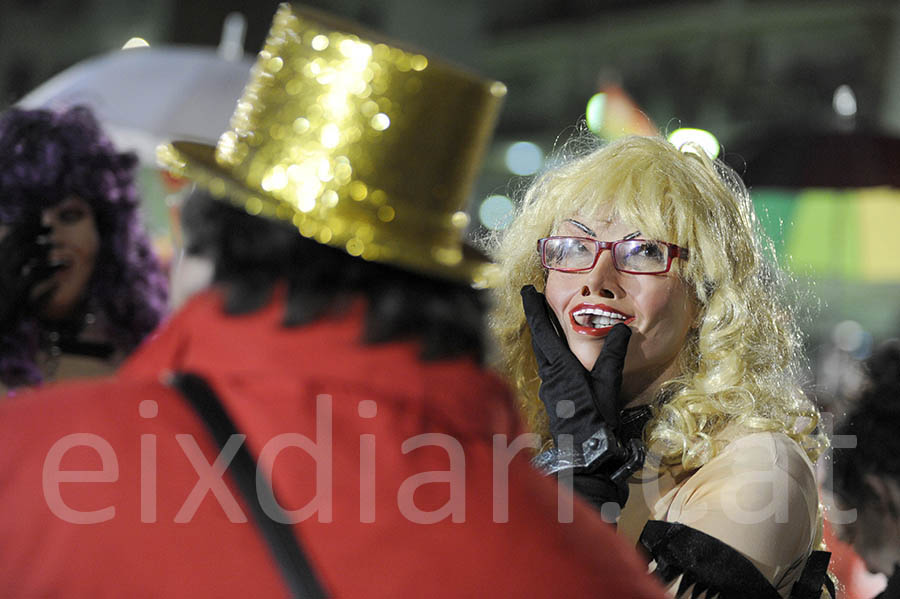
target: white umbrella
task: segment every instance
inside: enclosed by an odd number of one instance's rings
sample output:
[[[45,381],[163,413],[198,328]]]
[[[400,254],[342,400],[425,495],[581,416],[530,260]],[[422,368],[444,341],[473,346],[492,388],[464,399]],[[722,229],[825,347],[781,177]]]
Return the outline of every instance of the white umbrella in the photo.
[[[248,79],[252,61],[246,58],[226,61],[212,48],[186,47],[152,47],[116,51],[85,60],[63,71],[31,92],[17,104],[24,108],[44,108],[57,109],[82,104],[91,108],[107,133],[119,149],[136,151],[144,165],[155,166],[155,148],[160,143],[178,139],[215,144],[222,132],[228,129],[230,116]]]

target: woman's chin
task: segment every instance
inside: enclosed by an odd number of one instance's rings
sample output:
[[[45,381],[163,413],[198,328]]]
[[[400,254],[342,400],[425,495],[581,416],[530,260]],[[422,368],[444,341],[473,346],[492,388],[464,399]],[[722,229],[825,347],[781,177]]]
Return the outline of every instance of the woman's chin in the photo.
[[[585,369],[589,371],[591,370],[599,357],[602,344],[587,344],[579,343],[574,348],[570,347],[573,353]],[[595,345],[597,347],[591,347]]]
[[[64,321],[73,318],[80,304],[80,296],[76,296],[69,294],[62,293],[58,289],[47,301],[41,309],[40,316],[43,320],[54,321]]]

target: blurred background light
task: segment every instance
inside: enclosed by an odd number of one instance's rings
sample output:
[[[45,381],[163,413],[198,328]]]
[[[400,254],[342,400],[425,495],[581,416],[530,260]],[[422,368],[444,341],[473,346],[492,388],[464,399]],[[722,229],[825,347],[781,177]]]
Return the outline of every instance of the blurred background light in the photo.
[[[224,60],[235,61],[239,60],[243,57],[247,23],[246,17],[240,12],[230,12],[224,20],[221,35],[218,47],[218,53]]]
[[[833,108],[838,115],[847,117],[854,116],[857,112],[857,103],[855,94],[849,85],[843,84],[836,89],[833,96]]]
[[[483,200],[478,210],[479,220],[484,227],[491,230],[501,230],[506,228],[510,224],[514,209],[514,203],[506,196],[497,194],[489,196]]]
[[[701,148],[710,158],[716,158],[720,151],[720,145],[716,137],[708,131],[702,129],[692,128],[680,128],[671,132],[668,137],[668,141],[680,149],[686,144],[695,144]]]
[[[131,37],[122,47],[123,50],[127,49],[142,48],[150,47],[150,45],[144,38],[138,37]]]
[[[846,320],[836,325],[833,331],[833,341],[836,347],[845,352],[849,353],[853,353],[862,348],[865,342],[865,331],[858,321]]]
[[[510,145],[505,154],[505,163],[510,172],[515,174],[524,176],[533,174],[539,170],[543,165],[544,156],[542,150],[536,144],[526,141],[520,141]]]
[[[589,130],[597,135],[601,135],[603,126],[606,100],[606,94],[602,92],[593,95],[588,101],[586,109],[586,122]]]
[[[641,108],[628,94],[621,86],[614,84],[606,84],[601,87],[600,91],[590,98],[585,109],[585,118],[588,128],[596,135],[606,140],[610,140],[629,135],[657,135],[657,129]]]

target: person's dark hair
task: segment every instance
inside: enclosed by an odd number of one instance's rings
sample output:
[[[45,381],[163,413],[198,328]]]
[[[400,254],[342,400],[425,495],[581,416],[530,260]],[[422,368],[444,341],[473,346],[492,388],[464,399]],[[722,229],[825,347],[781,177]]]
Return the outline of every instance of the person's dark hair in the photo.
[[[303,237],[290,225],[253,216],[198,189],[187,200],[182,212],[188,253],[206,256],[215,264],[214,282],[224,290],[226,312],[230,314],[250,313],[267,305],[278,282],[286,282],[287,296],[283,322],[285,326],[298,326],[311,322],[333,310],[342,308],[353,298],[362,297],[368,302],[362,342],[377,343],[412,338],[421,342],[421,359],[436,360],[469,355],[480,362],[484,360],[486,294],[469,286],[414,273],[384,264],[366,261]]]
[[[127,353],[139,344],[160,322],[167,306],[167,281],[140,220],[138,195],[134,180],[137,158],[133,153],[119,153],[104,134],[90,111],[82,106],[61,111],[9,109],[0,116],[0,223],[15,224],[27,213],[51,207],[71,196],[77,196],[89,203],[92,208],[100,241],[100,246],[86,298],[86,309],[101,314],[109,330],[110,341],[116,350]],[[35,363],[42,324],[28,318],[0,340],[0,381],[10,386],[40,383],[41,375]]]
[[[864,482],[866,475],[888,478],[900,483],[900,462],[897,458],[900,453],[900,339],[884,342],[865,364],[866,383],[852,410],[836,430],[836,435],[856,435],[856,447],[842,449],[835,448],[832,487],[834,492],[854,506],[863,505],[868,499],[868,487]]]

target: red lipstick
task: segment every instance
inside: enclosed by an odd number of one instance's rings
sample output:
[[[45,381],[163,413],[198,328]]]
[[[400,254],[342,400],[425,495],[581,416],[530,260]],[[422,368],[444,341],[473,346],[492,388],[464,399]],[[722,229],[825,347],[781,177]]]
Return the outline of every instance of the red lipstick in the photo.
[[[575,318],[575,313],[584,310],[598,310],[611,313],[623,317],[622,324],[630,325],[636,318],[613,308],[603,304],[594,304],[582,303],[575,306],[569,313],[571,327],[577,333],[594,337],[605,337],[618,322],[609,326],[596,328],[579,324]]]

